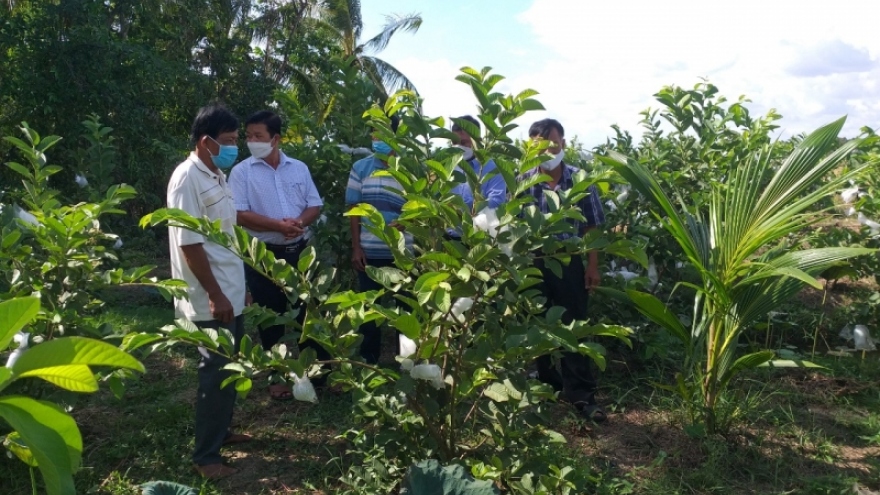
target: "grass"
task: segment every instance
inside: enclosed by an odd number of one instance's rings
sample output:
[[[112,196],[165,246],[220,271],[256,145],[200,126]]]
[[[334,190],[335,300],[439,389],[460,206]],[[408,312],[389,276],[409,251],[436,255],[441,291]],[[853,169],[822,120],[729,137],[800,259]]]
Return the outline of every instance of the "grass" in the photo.
[[[850,492],[856,485],[866,490],[880,490],[880,363],[876,354],[864,357],[816,357],[825,370],[757,370],[737,381],[730,404],[740,407],[740,418],[725,436],[706,438],[688,436],[683,409],[675,398],[651,385],[656,381],[669,383],[675,356],[645,358],[642,354],[615,348],[603,377],[600,397],[608,406],[610,421],[600,426],[582,420],[563,405],[553,406],[554,427],[569,440],[559,451],[560,459],[570,461],[576,469],[591,471],[598,493],[705,494],[818,494]],[[195,349],[181,348],[146,358],[147,374],[127,383],[125,395],[120,401],[105,386],[97,393],[70,403],[84,437],[83,467],[76,475],[77,492],[114,495],[139,494],[139,484],[153,480],[168,480],[196,487],[208,495],[255,494],[329,494],[343,490],[339,479],[353,460],[346,453],[346,443],[337,437],[352,425],[352,403],[347,395],[319,390],[319,404],[270,401],[264,383],[258,383],[236,411],[238,428],[255,436],[255,442],[225,453],[240,472],[226,480],[208,484],[192,473],[189,458],[193,443],[193,410],[197,356]],[[114,294],[102,319],[120,332],[155,329],[173,321],[170,306],[155,295],[139,289]],[[817,310],[797,301],[779,310],[790,317],[775,323],[775,340],[809,354]],[[0,494],[16,495],[32,493],[28,469],[15,459],[0,460]],[[832,304],[820,330],[827,341],[834,342],[848,303]],[[837,293],[832,301],[852,301],[862,296],[855,293],[843,298]],[[758,329],[753,340],[763,342],[764,336]]]

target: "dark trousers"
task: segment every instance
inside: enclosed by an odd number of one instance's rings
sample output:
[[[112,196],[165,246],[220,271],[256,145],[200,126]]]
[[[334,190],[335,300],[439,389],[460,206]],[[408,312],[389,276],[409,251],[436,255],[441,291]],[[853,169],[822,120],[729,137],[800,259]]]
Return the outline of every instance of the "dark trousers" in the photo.
[[[372,364],[378,363],[381,353],[382,348],[381,335],[381,329],[374,320],[361,325],[358,330],[363,337],[360,350],[361,355],[365,362]],[[377,290],[384,288],[380,284],[369,277],[365,270],[358,272],[358,287],[361,292]],[[394,259],[367,259],[367,265],[375,267],[390,267],[394,266]]]
[[[563,352],[562,358],[555,364],[549,354],[537,358],[538,376],[540,380],[553,386],[557,391],[561,391],[564,398],[573,403],[579,402],[594,403],[597,386],[597,381],[592,369],[592,361],[581,353]],[[574,320],[585,320],[587,316],[588,292],[584,285],[585,270],[581,256],[572,256],[570,264],[562,267],[562,277],[558,277],[549,269],[545,267],[542,260],[536,260],[536,266],[542,271],[543,281],[538,287],[543,296],[547,298],[546,307],[560,306],[566,309],[561,318],[563,324],[569,324]]]
[[[236,398],[235,387],[231,384],[221,389],[222,382],[232,373],[228,370],[221,369],[230,362],[228,358],[208,351],[202,347],[198,347],[201,358],[198,368],[198,383],[195,424],[195,446],[193,454],[193,462],[198,465],[208,465],[222,462],[220,449],[226,437],[230,434],[229,429],[232,422],[233,410]],[[194,322],[199,328],[214,328],[225,327],[233,334],[235,341],[235,350],[238,351],[244,332],[244,317],[239,315],[229,324],[222,324],[217,320]]]
[[[246,281],[254,303],[270,309],[279,314],[285,313],[290,305],[289,301],[283,290],[272,281],[249,266],[245,264],[245,271]],[[281,340],[285,331],[285,325],[274,325],[259,329],[260,341],[264,350],[269,350]],[[271,250],[277,259],[283,259],[295,268],[305,246],[305,242],[291,250],[281,247],[267,245],[267,249]],[[310,339],[300,345],[300,349],[309,348],[314,349],[319,360],[326,360],[330,358],[329,353],[317,343]],[[305,318],[305,313],[302,309],[302,302],[298,301],[293,307],[301,309],[295,320],[301,325]]]

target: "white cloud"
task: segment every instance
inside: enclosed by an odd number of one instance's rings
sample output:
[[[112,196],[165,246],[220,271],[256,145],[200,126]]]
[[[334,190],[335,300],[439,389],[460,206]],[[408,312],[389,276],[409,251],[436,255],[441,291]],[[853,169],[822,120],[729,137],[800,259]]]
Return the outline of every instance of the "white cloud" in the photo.
[[[463,65],[490,65],[508,78],[496,88],[503,92],[517,92],[526,88],[535,88],[548,111],[530,113],[514,136],[523,137],[530,121],[548,116],[560,119],[570,136],[577,135],[588,145],[599,144],[614,132],[608,127],[614,123],[639,135],[639,111],[660,106],[652,95],[668,84],[691,87],[706,77],[732,102],[744,94],[753,101],[747,105],[754,116],[775,108],[782,116],[782,136],[808,131],[848,113],[845,135],[854,136],[862,125],[880,127],[880,38],[877,34],[876,19],[880,17],[880,1],[838,0],[828,8],[766,0],[740,0],[736,2],[708,2],[701,0],[672,0],[664,2],[557,0],[537,0],[516,18],[494,12],[483,22],[493,23],[490,36],[494,42],[483,46],[479,29],[468,30],[474,42],[465,49],[448,47],[460,26],[462,8],[473,6],[469,0],[449,0],[442,9],[426,2],[413,4],[432,10],[418,34],[398,36],[380,56],[408,75],[425,98],[425,114],[447,117],[475,112],[475,100],[467,86],[454,80]],[[392,8],[379,1],[376,13]],[[365,33],[377,32],[379,18]]]
[[[782,124],[789,134],[808,131],[844,114],[850,114],[845,133],[853,136],[861,125],[876,125],[876,109],[880,94],[876,82],[880,77],[880,36],[876,36],[875,16],[865,12],[865,2],[841,0],[829,9],[799,8],[788,3],[747,0],[719,3],[690,0],[671,2],[584,2],[580,0],[538,0],[518,18],[534,32],[544,60],[541,70],[514,78],[512,84],[533,87],[542,92],[541,101],[567,128],[567,134],[580,134],[588,144],[596,144],[611,132],[607,125],[618,123],[626,129],[636,130],[639,110],[660,105],[650,96],[668,83],[691,87],[706,76],[732,101],[743,93],[755,102],[748,106],[755,114],[775,107],[783,116]],[[880,14],[880,4],[866,8]]]
[[[463,83],[456,81],[455,77],[461,74],[459,70],[464,64],[457,65],[445,58],[430,60],[411,57],[395,61],[395,65],[402,70],[415,85],[420,94],[424,96],[423,113],[428,116],[434,117],[441,116],[448,120],[452,117],[476,112],[475,101],[470,88]]]

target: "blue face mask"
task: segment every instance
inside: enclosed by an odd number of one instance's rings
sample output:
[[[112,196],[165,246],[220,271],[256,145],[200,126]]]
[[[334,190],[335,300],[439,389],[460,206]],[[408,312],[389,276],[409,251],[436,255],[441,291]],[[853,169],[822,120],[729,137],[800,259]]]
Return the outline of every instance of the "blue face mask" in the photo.
[[[391,146],[386,143],[382,141],[372,141],[372,149],[375,153],[379,154],[388,155],[392,152]]]
[[[234,145],[222,145],[209,136],[209,138],[219,146],[219,155],[210,154],[212,161],[215,166],[221,169],[228,169],[235,163],[238,153],[238,147]]]

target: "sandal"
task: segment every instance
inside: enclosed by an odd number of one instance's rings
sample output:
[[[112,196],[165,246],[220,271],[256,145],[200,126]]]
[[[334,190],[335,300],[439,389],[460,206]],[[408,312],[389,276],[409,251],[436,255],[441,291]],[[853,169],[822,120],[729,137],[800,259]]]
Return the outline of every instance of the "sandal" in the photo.
[[[603,408],[599,405],[594,403],[580,402],[575,402],[574,405],[581,416],[596,423],[601,423],[607,420],[607,415]]]
[[[278,383],[274,384],[269,384],[269,394],[271,399],[278,401],[287,401],[293,399],[292,391],[289,385],[282,383]]]

